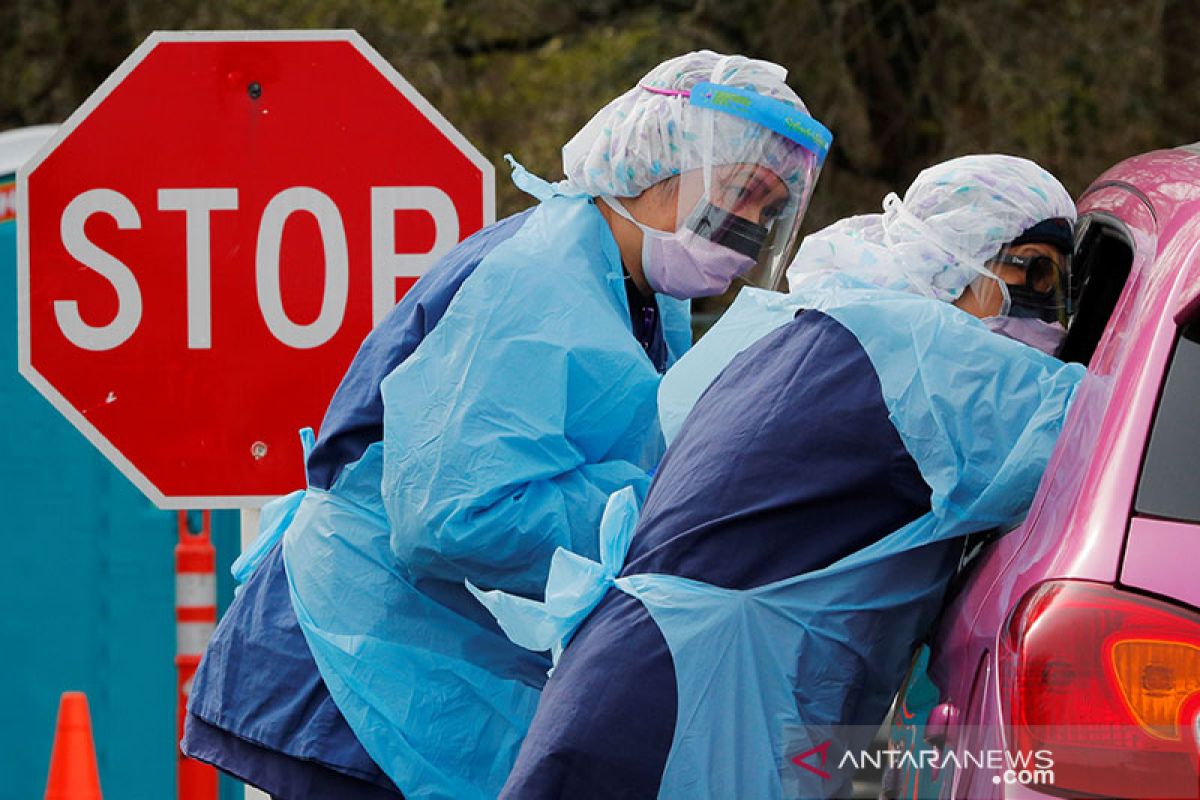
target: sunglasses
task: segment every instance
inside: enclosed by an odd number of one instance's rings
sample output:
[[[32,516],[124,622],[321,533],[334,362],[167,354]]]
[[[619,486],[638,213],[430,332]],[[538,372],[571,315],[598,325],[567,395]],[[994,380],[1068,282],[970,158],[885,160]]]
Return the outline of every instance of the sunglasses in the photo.
[[[1066,267],[1051,257],[1043,255],[1025,256],[1019,256],[1011,254],[1002,254],[993,259],[997,263],[1015,266],[1022,269],[1025,274],[1025,287],[1039,293],[1053,292],[1058,293],[1062,291],[1066,272]]]
[[[1024,285],[1009,285],[1009,293],[1014,304],[1010,314],[1014,316],[1034,316],[1049,322],[1059,322],[1066,326],[1072,311],[1069,282],[1069,267],[1046,255],[1024,256],[1003,253],[992,260],[997,263],[1014,266],[1024,270]]]

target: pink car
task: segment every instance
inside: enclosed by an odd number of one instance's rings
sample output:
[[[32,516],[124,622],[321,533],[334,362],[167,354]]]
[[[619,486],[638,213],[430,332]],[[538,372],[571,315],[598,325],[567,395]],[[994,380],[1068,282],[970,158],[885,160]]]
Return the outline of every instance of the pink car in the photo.
[[[939,626],[932,635],[928,672],[938,691],[918,676],[910,678],[895,705],[891,745],[915,757],[892,758],[884,777],[884,797],[997,798],[1087,797],[1200,798],[1200,451],[1200,145],[1136,156],[1103,173],[1080,198],[1079,248],[1073,272],[1083,287],[1063,356],[1090,365],[1025,523],[992,542],[982,543],[962,570]],[[938,697],[918,712],[921,691]]]

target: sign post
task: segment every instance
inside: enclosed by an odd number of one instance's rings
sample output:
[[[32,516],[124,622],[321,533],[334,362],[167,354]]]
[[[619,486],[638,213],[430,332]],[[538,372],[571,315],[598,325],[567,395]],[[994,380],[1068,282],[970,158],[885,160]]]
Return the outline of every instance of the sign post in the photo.
[[[174,553],[175,565],[176,663],[177,679],[176,738],[182,740],[186,712],[186,703],[195,674],[217,620],[215,563],[215,551],[211,539],[211,513],[204,511],[196,530],[190,526],[187,512],[177,511],[178,542]],[[210,800],[216,796],[218,789],[216,770],[209,766],[185,757],[177,750],[177,779],[179,800]]]
[[[491,164],[354,31],[155,33],[77,110],[18,175],[18,360],[20,373],[161,509],[251,509],[305,485],[298,429],[319,426],[327,403],[365,334],[435,260],[469,234],[494,220],[494,176]]]

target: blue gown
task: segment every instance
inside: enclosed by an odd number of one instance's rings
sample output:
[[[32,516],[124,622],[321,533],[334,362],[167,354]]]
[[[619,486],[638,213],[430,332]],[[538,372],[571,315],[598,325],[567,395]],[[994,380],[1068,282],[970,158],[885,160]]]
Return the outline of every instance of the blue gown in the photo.
[[[542,206],[470,238],[420,282],[365,344],[331,404],[320,438],[307,457],[309,488],[264,509],[264,535],[242,573],[249,580],[215,636],[193,692],[187,749],[243,777],[281,753],[292,759],[290,774],[299,776],[316,764],[396,792],[392,778],[412,797],[465,797],[497,790],[507,769],[438,766],[445,758],[470,760],[469,749],[453,743],[477,716],[494,727],[489,681],[505,689],[517,707],[544,682],[546,659],[510,645],[460,585],[464,575],[507,588],[537,587],[546,575],[537,553],[563,544],[594,553],[595,528],[606,494],[621,485],[644,485],[663,447],[653,407],[660,371],[691,343],[686,305],[665,297],[640,305],[624,277],[608,228],[589,199],[554,197],[525,174],[523,181],[543,198]],[[479,703],[448,709],[445,676],[469,671]],[[212,757],[231,750],[230,740],[205,743],[212,728],[266,746],[230,763]],[[315,796],[284,769],[271,768],[266,777],[285,775],[271,792],[288,797]],[[486,537],[515,540],[524,520],[526,548],[511,547],[507,559]],[[450,506],[421,525],[412,520],[440,496]],[[453,515],[474,497],[479,505],[455,522]],[[602,387],[616,409],[595,400]],[[491,751],[505,752],[501,735]],[[272,544],[287,530],[285,547]]]
[[[292,610],[278,537],[261,537],[234,568],[243,585],[216,630],[193,682],[183,744],[184,753],[214,765],[278,797],[317,797],[394,798],[400,796],[393,783],[361,747],[327,691]],[[487,227],[461,243],[419,280],[365,340],[332,399],[321,427],[321,436],[305,461],[309,483],[328,489],[346,464],[357,461],[370,444],[383,438],[383,401],[378,387],[387,374],[411,354],[442,317],[452,298],[485,255],[518,230],[532,212],[526,211]],[[291,516],[275,519],[264,513],[263,528],[281,533]]]
[[[520,798],[776,798],[844,796],[851,776],[830,760],[825,777],[793,761],[828,740],[843,748],[861,747],[883,718],[909,662],[914,644],[935,617],[963,535],[1018,518],[1031,500],[1083,370],[991,333],[977,321],[947,304],[868,286],[841,274],[789,296],[748,291],[663,382],[661,407],[679,410],[693,404],[664,459],[640,515],[632,492],[615,493],[602,521],[600,559],[556,553],[543,602],[492,591],[476,592],[512,638],[528,647],[561,652],[502,797]]]

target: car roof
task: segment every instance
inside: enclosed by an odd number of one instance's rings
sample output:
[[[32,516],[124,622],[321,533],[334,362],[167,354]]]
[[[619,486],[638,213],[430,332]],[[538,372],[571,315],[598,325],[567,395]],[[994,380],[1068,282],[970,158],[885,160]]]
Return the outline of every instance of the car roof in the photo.
[[[1149,208],[1154,220],[1155,256],[1143,278],[1149,281],[1151,289],[1160,288],[1171,293],[1168,310],[1173,318],[1186,307],[1194,305],[1200,296],[1200,259],[1190,257],[1192,250],[1200,240],[1200,142],[1176,148],[1155,151],[1130,158],[1117,164],[1098,177],[1080,199],[1081,210],[1086,210],[1088,196],[1098,190],[1109,187],[1120,187],[1139,197]],[[1170,287],[1158,287],[1162,283],[1171,283]],[[1146,302],[1158,298],[1145,297]],[[1185,261],[1177,256],[1188,256]]]

